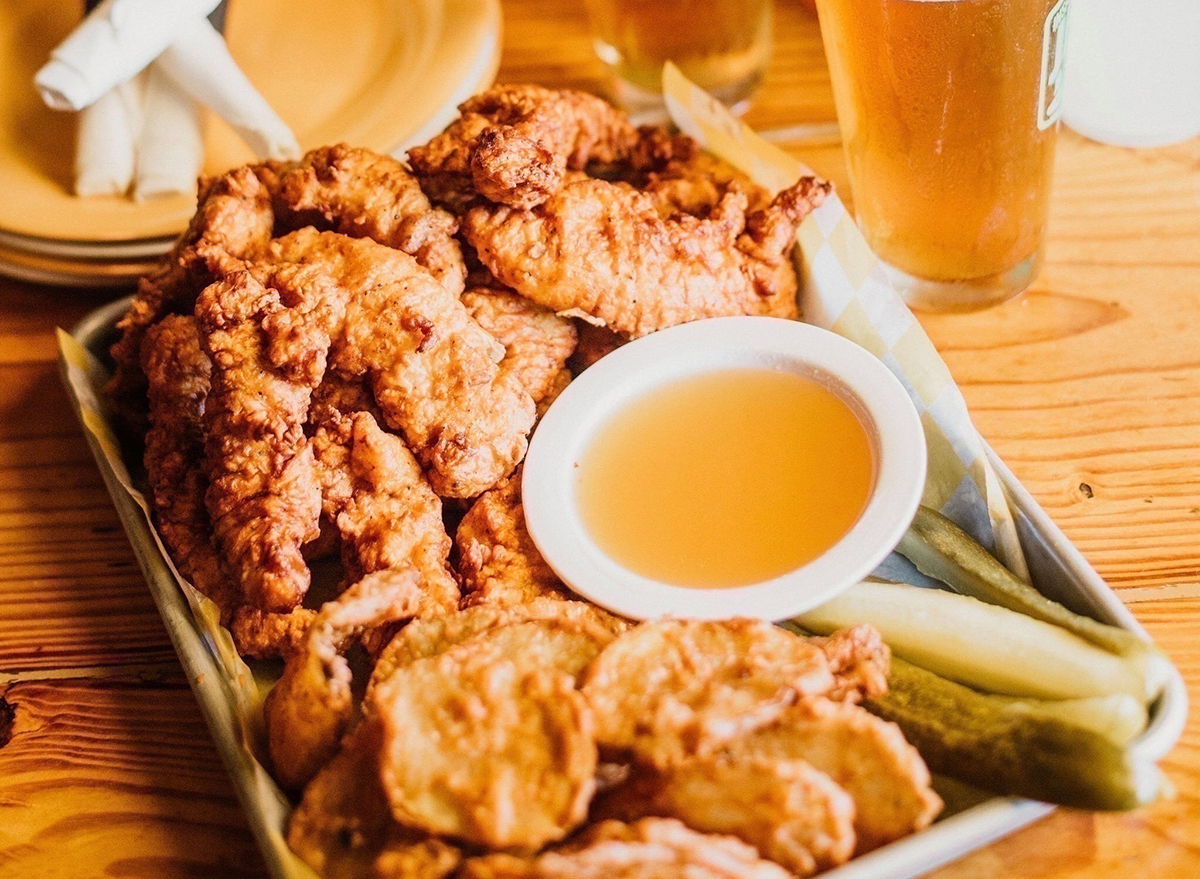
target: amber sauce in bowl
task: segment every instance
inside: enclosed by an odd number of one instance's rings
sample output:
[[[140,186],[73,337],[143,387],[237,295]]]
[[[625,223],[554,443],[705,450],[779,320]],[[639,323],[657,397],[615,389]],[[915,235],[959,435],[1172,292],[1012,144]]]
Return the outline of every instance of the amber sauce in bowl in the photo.
[[[870,352],[831,332],[810,325],[772,318],[736,317],[700,321],[656,333],[618,348],[579,376],[550,407],[533,435],[526,459],[522,487],[528,532],[550,566],[577,593],[615,612],[641,620],[665,614],[698,618],[749,616],[780,621],[814,607],[864,578],[895,546],[911,521],[924,488],[925,448],[920,418],[900,381]]]
[[[602,551],[631,571],[668,584],[700,588],[728,588],[766,581],[798,568],[823,554],[849,531],[866,505],[874,480],[874,458],[867,430],[843,398],[815,378],[791,372],[741,367],[678,379],[631,401],[597,432],[579,461],[577,493],[583,524]]]

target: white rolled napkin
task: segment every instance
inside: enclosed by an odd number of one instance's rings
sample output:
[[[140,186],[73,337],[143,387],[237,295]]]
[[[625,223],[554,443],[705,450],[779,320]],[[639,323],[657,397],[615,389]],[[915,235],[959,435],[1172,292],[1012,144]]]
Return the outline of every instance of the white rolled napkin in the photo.
[[[150,124],[143,125],[136,146],[136,173],[133,192],[136,200],[141,201],[157,197],[192,192],[203,164],[204,150],[202,108],[164,73],[158,60],[145,70],[146,87],[142,105],[145,118]]]
[[[300,148],[294,134],[255,88],[234,60],[222,35],[205,18],[201,17],[189,21],[173,43],[159,57],[157,64],[163,73],[185,93],[208,106],[234,128],[260,159],[275,158],[299,158]]]
[[[80,110],[92,104],[115,86],[132,78],[179,38],[181,33],[197,20],[205,18],[218,4],[220,0],[103,0],[70,35],[51,52],[50,61],[39,70],[35,77],[35,83],[45,102],[52,108],[62,110]]]
[[[137,160],[137,138],[142,126],[142,82],[140,76],[119,84],[102,95],[79,113],[75,162],[75,193],[80,196],[123,195],[128,191],[135,172]]]

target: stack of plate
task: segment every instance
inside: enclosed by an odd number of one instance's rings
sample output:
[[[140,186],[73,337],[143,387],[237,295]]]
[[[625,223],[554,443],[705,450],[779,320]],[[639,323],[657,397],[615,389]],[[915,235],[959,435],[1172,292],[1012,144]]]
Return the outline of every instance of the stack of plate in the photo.
[[[498,0],[355,0],[341,4],[333,15],[328,0],[231,0],[225,29],[233,54],[252,81],[295,132],[304,149],[340,141],[396,154],[431,137],[454,117],[457,103],[490,84],[498,66],[500,23]],[[194,197],[177,196],[138,203],[129,198],[73,196],[74,118],[45,108],[31,82],[53,47],[78,23],[79,0],[9,0],[0,4],[0,273],[32,281],[71,286],[114,286],[127,284],[150,267],[184,228],[194,208]],[[206,140],[206,174],[220,173],[254,157],[221,120],[210,119]]]

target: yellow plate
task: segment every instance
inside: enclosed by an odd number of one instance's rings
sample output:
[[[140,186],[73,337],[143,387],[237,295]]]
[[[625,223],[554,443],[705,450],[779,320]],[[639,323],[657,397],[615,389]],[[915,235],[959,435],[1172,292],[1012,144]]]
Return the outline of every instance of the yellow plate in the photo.
[[[84,288],[130,286],[139,277],[146,274],[155,266],[157,259],[68,260],[16,250],[0,246],[0,274],[22,280],[57,286]]]
[[[354,0],[335,4],[325,0],[238,0],[229,4],[227,35],[235,58],[270,103],[295,132],[304,149],[342,140],[386,152],[427,139],[453,118],[455,105],[492,82],[498,62],[500,18],[498,0]],[[45,108],[31,81],[52,48],[79,22],[80,0],[6,0],[0,4],[0,231],[58,241],[127,241],[178,235],[194,209],[194,198],[181,196],[141,203],[114,197],[78,198],[72,195],[74,116]],[[208,126],[205,173],[219,173],[254,157],[222,120],[213,118]]]

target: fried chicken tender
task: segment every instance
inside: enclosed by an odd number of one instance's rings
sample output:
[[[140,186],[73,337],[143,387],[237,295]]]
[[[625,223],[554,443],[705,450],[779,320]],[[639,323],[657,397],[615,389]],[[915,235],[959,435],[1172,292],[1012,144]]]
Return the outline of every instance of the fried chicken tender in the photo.
[[[270,612],[248,605],[242,605],[234,611],[228,625],[238,654],[245,658],[262,659],[282,658],[288,660],[301,650],[308,632],[317,615],[317,609],[298,607],[286,612]]]
[[[201,348],[197,324],[192,317],[171,315],[146,330],[141,347],[141,367],[148,383],[149,425],[145,440],[144,459],[159,533],[181,575],[218,606],[224,619],[238,602],[238,591],[215,550],[205,498],[208,482],[202,468],[203,452],[203,413],[210,386],[211,363]]]
[[[755,847],[761,855],[804,877],[846,862],[854,851],[854,802],[848,794],[824,774],[802,760],[772,759],[757,756],[735,759],[720,755],[687,761],[662,772],[636,770],[629,782],[613,791],[593,806],[592,815],[629,821],[648,816],[676,817],[694,830],[732,835]]]
[[[561,838],[584,819],[593,790],[597,759],[590,711],[569,674],[552,668],[534,668],[472,649],[475,644],[463,644],[437,656],[418,660],[394,674],[377,688],[373,717],[381,723],[384,737],[381,776],[393,816],[404,825],[490,847],[534,849]]]
[[[402,827],[392,819],[379,777],[380,730],[376,724],[363,724],[350,736],[342,749],[307,785],[301,800],[289,819],[286,842],[295,854],[324,879],[443,879],[455,870],[462,859],[459,851],[448,843]]]
[[[268,251],[275,261],[321,267],[335,279],[347,302],[343,326],[334,345],[331,368],[342,377],[368,375],[377,404],[389,426],[399,431],[425,468],[435,491],[441,496],[471,497],[486,491],[510,473],[524,454],[535,415],[533,400],[512,374],[500,369],[505,349],[471,319],[463,304],[406,254],[365,239],[356,239],[306,228],[273,241]]]
[[[596,715],[597,740],[606,756],[633,756],[638,762],[661,768],[673,767],[689,757],[711,755],[736,737],[772,723],[798,698],[826,693],[836,684],[823,650],[803,638],[760,620],[695,621],[668,618],[639,624],[608,645],[585,674],[582,690]]]
[[[443,524],[441,501],[430,487],[418,463],[401,438],[382,430],[370,412],[331,416],[315,431],[311,442],[321,485],[323,513],[335,523],[342,541],[342,562],[350,582],[375,571],[411,564],[420,574],[426,613],[452,612],[457,606],[460,591],[446,563],[452,544]]]
[[[139,363],[142,340],[148,328],[170,313],[191,313],[197,294],[217,278],[197,251],[216,246],[235,257],[247,257],[261,250],[271,237],[274,221],[273,192],[278,180],[279,165],[267,163],[238,168],[221,176],[201,181],[197,209],[186,231],[153,272],[139,281],[138,290],[128,311],[116,325],[121,335],[110,351],[115,363],[114,373],[105,390],[123,416],[134,426],[140,425],[147,381]]]
[[[631,824],[608,820],[589,828],[578,841],[528,860],[503,853],[468,859],[459,872],[459,879],[682,879],[787,879],[791,875],[779,865],[761,858],[753,848],[733,837],[698,833],[675,819],[646,818]]]
[[[897,725],[881,720],[857,705],[810,698],[788,708],[774,723],[731,741],[727,751],[738,759],[759,758],[775,761],[801,759],[828,775],[853,798],[856,809],[854,825],[857,836],[857,854],[871,850],[928,826],[941,809],[941,801],[931,788],[929,771],[917,751],[907,742]]]
[[[565,586],[541,556],[526,529],[521,494],[521,473],[520,469],[494,489],[480,496],[460,523],[455,536],[455,543],[458,553],[458,570],[464,590],[463,606],[491,604],[522,604],[539,597],[570,598]]]
[[[277,779],[284,788],[299,789],[332,757],[355,712],[351,691],[351,668],[342,654],[366,629],[413,616],[421,607],[423,596],[419,577],[414,568],[406,567],[372,573],[345,590],[337,599],[323,604],[307,631],[302,647],[287,661],[282,676],[267,696],[264,707],[269,749]]]
[[[797,279],[789,259],[796,226],[824,197],[831,187],[813,177],[805,177],[758,212],[747,213],[748,195],[737,191],[726,192],[705,217],[682,213],[663,219],[656,198],[623,183],[612,183],[571,172],[563,186],[538,207],[524,210],[501,205],[482,205],[472,208],[463,219],[463,232],[485,266],[505,285],[557,313],[587,317],[630,339],[664,328],[707,317],[748,314],[796,317]]]
[[[292,228],[310,225],[358,238],[367,238],[410,254],[455,296],[463,292],[466,269],[460,246],[454,236],[458,221],[449,213],[432,207],[416,180],[399,160],[367,150],[340,144],[312,150],[280,177],[280,200],[289,213],[288,222]]]
[[[309,268],[285,267],[272,274],[266,286],[246,271],[234,272],[203,290],[196,303],[196,315],[202,343],[212,363],[212,385],[205,408],[205,450],[210,479],[206,498],[217,544],[239,583],[246,603],[268,611],[286,611],[299,604],[311,580],[300,547],[319,536],[320,494],[313,454],[303,430],[311,394],[324,372],[332,328],[338,323],[345,302],[325,275]]]
[[[500,369],[510,372],[518,383],[525,388],[542,412],[572,378],[566,364],[576,347],[577,335],[573,323],[508,290],[493,288],[475,288],[463,293],[462,300],[472,318],[505,348],[506,353]]]
[[[538,205],[559,188],[567,169],[582,170],[588,163],[614,163],[630,153],[637,141],[637,134],[623,113],[599,98],[578,91],[557,91],[531,85],[498,85],[465,101],[459,108],[462,116],[424,146],[413,148],[407,156],[419,180],[435,200],[459,209],[478,196],[521,209]]]

